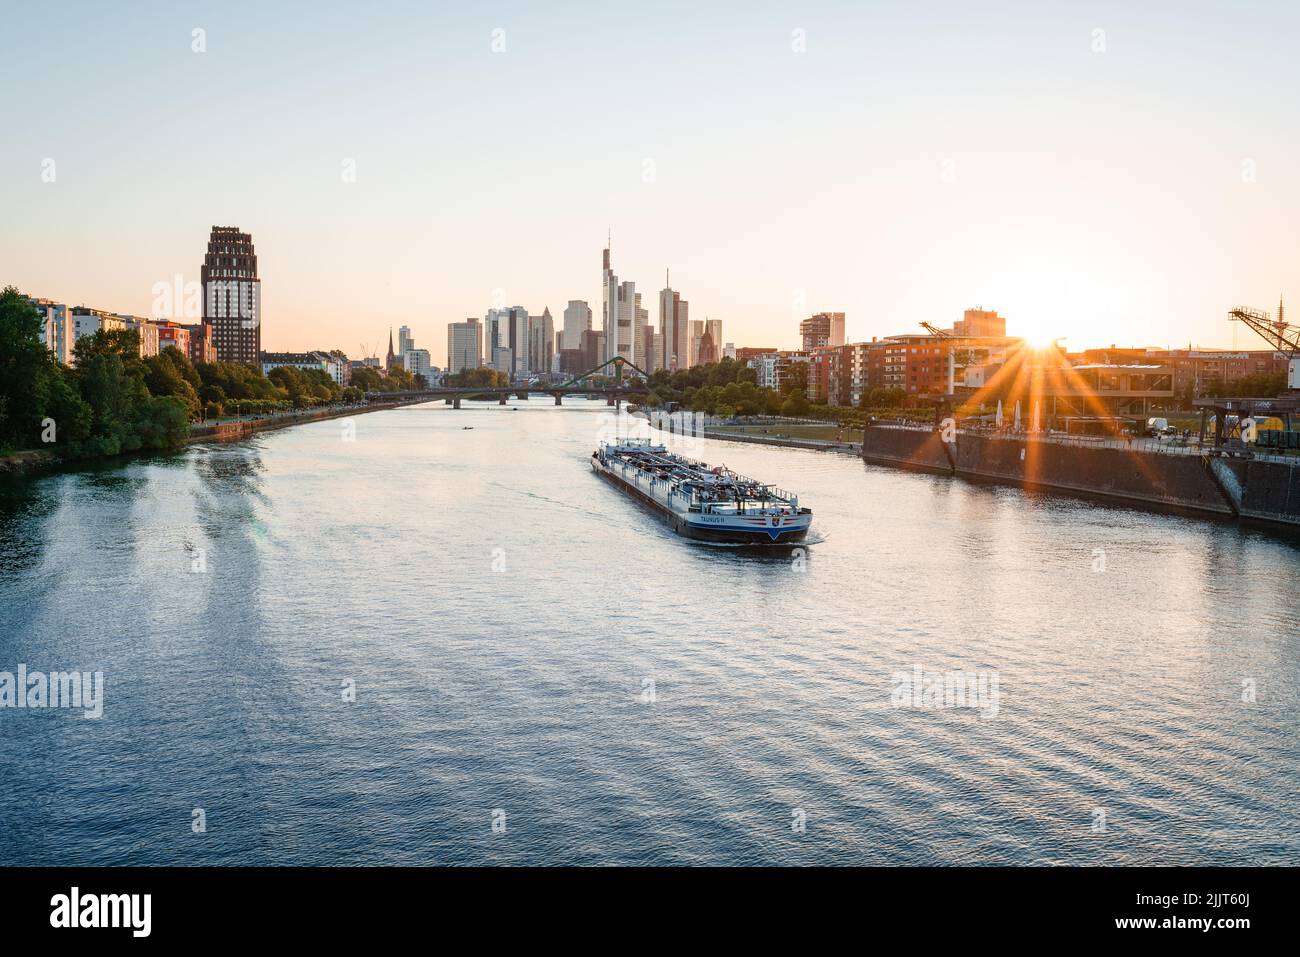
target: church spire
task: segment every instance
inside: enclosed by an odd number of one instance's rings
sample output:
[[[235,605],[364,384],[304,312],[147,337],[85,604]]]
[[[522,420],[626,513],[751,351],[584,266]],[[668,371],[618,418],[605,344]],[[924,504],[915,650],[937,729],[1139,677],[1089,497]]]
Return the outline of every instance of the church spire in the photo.
[[[393,344],[392,330],[390,326],[390,332],[386,363],[386,368],[391,369],[394,363],[395,356]]]

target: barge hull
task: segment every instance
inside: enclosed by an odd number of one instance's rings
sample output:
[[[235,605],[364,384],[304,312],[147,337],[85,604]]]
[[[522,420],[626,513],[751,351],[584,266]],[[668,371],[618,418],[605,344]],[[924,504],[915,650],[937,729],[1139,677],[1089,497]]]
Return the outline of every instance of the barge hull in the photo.
[[[612,486],[630,495],[665,518],[676,533],[695,540],[715,543],[771,546],[801,541],[807,536],[807,527],[785,530],[771,529],[749,533],[727,532],[693,526],[642,490],[600,466],[599,462],[593,458],[592,470]],[[777,532],[775,538],[770,532]]]

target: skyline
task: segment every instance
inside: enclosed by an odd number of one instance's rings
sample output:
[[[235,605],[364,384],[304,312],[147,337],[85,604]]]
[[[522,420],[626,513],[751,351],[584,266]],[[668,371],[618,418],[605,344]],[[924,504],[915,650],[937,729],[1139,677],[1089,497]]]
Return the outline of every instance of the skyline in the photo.
[[[22,47],[57,48],[76,66],[0,95],[22,136],[0,160],[10,227],[0,238],[3,279],[34,295],[148,316],[155,282],[199,278],[203,239],[214,224],[233,224],[257,238],[268,351],[382,346],[388,328],[407,324],[441,364],[446,324],[484,315],[498,300],[560,315],[569,299],[600,303],[599,253],[611,228],[618,275],[653,298],[666,267],[696,318],[722,319],[735,345],[797,346],[797,321],[821,310],[845,312],[848,341],[916,331],[921,320],[946,325],[971,306],[998,310],[1015,336],[1065,336],[1070,349],[1118,344],[1258,348],[1226,315],[1238,303],[1272,310],[1292,289],[1300,190],[1281,176],[1300,143],[1285,122],[1298,104],[1285,42],[1300,14],[1263,5],[1134,12],[1106,3],[1078,12],[1005,4],[1006,18],[955,8],[767,8],[743,19],[674,5],[598,18],[575,6],[543,14],[505,3],[483,13],[434,13],[408,4],[373,16],[363,45],[351,45],[353,22],[337,9],[268,12],[249,31],[241,8],[77,6],[78,32],[46,10],[16,10],[0,49],[21,63]],[[204,29],[204,53],[192,52],[194,28]]]

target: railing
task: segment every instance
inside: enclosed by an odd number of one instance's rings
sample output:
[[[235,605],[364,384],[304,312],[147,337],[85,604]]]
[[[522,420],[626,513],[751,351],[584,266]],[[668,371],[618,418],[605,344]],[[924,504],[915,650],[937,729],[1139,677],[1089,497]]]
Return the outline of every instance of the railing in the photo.
[[[1185,440],[1181,436],[1159,437],[1137,437],[1085,436],[1054,432],[1022,432],[964,427],[957,429],[957,434],[979,436],[987,439],[1043,443],[1084,448],[1104,448],[1172,455],[1199,455],[1212,447],[1202,446],[1197,436],[1191,436]],[[880,428],[922,432],[939,432],[932,424],[911,423],[879,422],[871,424],[868,428]]]

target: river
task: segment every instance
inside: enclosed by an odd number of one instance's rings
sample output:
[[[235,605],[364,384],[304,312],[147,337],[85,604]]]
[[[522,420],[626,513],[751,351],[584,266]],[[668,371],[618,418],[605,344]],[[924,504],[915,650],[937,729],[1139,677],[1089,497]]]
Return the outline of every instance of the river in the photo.
[[[1282,864],[1297,860],[1297,703],[1300,698],[1300,545],[1280,534],[878,468],[838,454],[688,439],[681,450],[795,491],[814,512],[815,542],[765,553],[691,543],[590,473],[588,455],[615,426],[603,401],[527,402],[416,406],[270,432],[239,443],[193,446],[175,457],[134,460],[0,484],[0,670],[103,672],[102,717],[67,708],[0,708],[0,842],[8,864]],[[972,675],[967,702],[912,696],[909,679]]]

